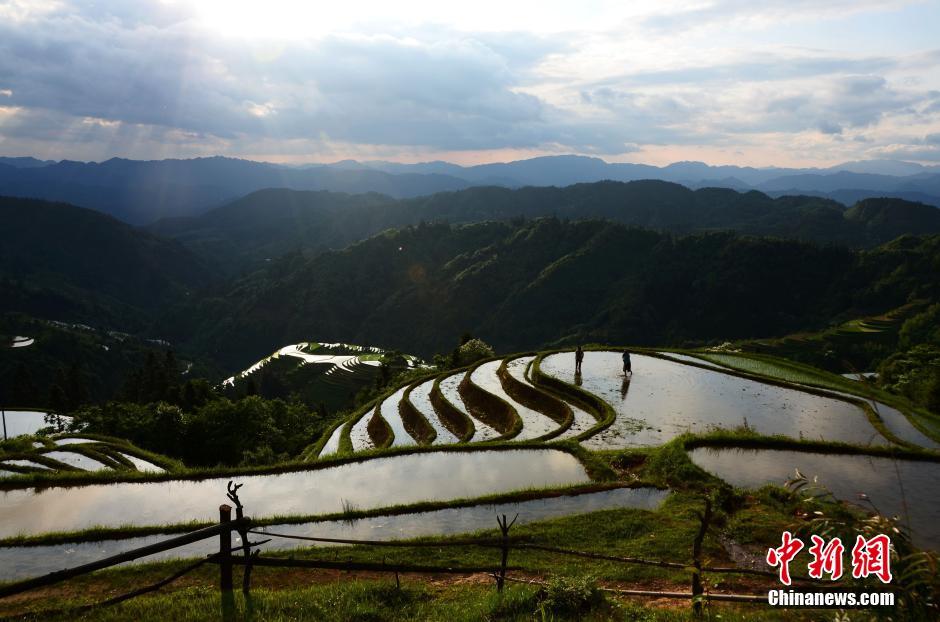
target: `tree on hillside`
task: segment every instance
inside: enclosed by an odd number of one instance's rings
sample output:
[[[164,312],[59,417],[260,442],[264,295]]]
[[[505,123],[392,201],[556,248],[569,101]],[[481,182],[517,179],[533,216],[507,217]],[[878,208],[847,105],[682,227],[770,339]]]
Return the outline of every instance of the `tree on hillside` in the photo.
[[[21,361],[17,366],[14,373],[10,397],[13,405],[24,406],[35,406],[40,404],[42,400],[39,390],[36,386],[28,369]]]
[[[50,386],[48,393],[48,403],[52,411],[58,414],[64,414],[69,413],[88,403],[90,398],[85,375],[78,362],[71,364],[67,370],[61,366],[57,369],[53,382]]]
[[[495,355],[493,348],[482,340],[477,338],[472,338],[462,343],[462,344],[457,350],[457,366],[464,366],[469,365],[479,360],[492,357]]]

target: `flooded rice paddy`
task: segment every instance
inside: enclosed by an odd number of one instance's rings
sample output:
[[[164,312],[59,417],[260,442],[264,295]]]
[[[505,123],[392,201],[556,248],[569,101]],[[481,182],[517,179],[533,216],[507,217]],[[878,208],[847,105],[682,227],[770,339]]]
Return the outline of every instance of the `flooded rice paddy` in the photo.
[[[414,407],[422,414],[435,430],[437,434],[433,444],[449,444],[456,443],[460,440],[446,428],[440,420],[431,403],[430,398],[430,393],[433,386],[434,379],[432,378],[415,387],[411,392],[409,396],[409,400]]]
[[[575,378],[573,353],[560,353],[546,357],[540,366],[543,373],[578,385],[609,403],[617,413],[617,421],[590,443],[591,448],[613,448],[660,445],[686,432],[702,433],[714,428],[730,429],[745,425],[761,434],[830,441],[840,441],[860,445],[882,445],[888,443],[873,427],[860,407],[841,400],[762,383],[714,371],[643,355],[633,355],[633,374],[624,377],[620,352],[587,352],[583,364],[583,374]]]
[[[338,452],[343,429],[345,426],[341,424],[334,429],[326,443],[324,445],[319,455],[321,457],[332,455]]]
[[[439,386],[444,397],[459,410],[471,418],[475,427],[475,432],[471,439],[472,442],[490,440],[496,438],[501,435],[495,429],[470,415],[458,391],[458,386],[466,373],[458,372],[447,377],[440,381]]]
[[[368,423],[374,415],[374,409],[370,409],[353,425],[350,431],[350,440],[354,451],[361,451],[374,448],[375,446],[368,431]]]
[[[123,457],[132,463],[137,471],[143,472],[160,473],[166,470],[148,461],[126,453],[117,452]]]
[[[433,452],[374,459],[324,469],[239,477],[237,481],[245,485],[240,497],[252,516],[307,515],[343,512],[349,508],[366,509],[427,501],[443,501],[509,492],[527,488],[559,486],[587,483],[589,479],[582,464],[568,453],[549,449],[463,452]],[[193,481],[182,480],[161,482],[100,484],[72,487],[0,491],[0,537],[48,532],[81,530],[92,526],[151,525],[174,524],[196,520],[209,521],[216,519],[219,505],[226,502],[225,487],[229,477]]]
[[[515,409],[523,423],[523,428],[514,440],[528,440],[543,436],[557,429],[558,424],[548,417],[517,402],[506,393],[497,374],[497,369],[502,364],[502,360],[495,360],[483,364],[476,368],[471,375],[471,381],[482,389],[502,399],[508,403]]]
[[[901,517],[903,523],[910,526],[915,544],[940,551],[940,463],[921,461],[908,461],[869,456],[826,454],[780,450],[721,449],[698,448],[690,452],[690,457],[696,465],[735,486],[750,488],[757,488],[766,484],[781,484],[794,476],[796,468],[810,480],[817,476],[820,484],[829,490],[838,498],[858,505],[871,511],[872,505],[885,515]],[[866,501],[859,495],[866,495],[870,502]]]
[[[570,403],[565,402],[571,408],[573,415],[573,420],[569,428],[556,437],[555,440],[561,440],[571,438],[585,432],[597,423],[596,419],[591,415],[582,409]],[[530,363],[534,360],[535,356],[524,356],[512,360],[507,363],[507,371],[516,379],[530,386],[534,386],[526,373]]]
[[[453,508],[411,514],[379,516],[351,521],[327,521],[296,524],[272,525],[258,529],[274,533],[310,537],[381,540],[398,540],[469,533],[496,528],[496,515],[519,516],[517,524],[521,524],[603,510],[629,508],[645,510],[657,509],[669,492],[652,488],[622,488],[606,491],[545,498],[521,502]],[[98,542],[62,544],[58,545],[0,548],[0,581],[22,579],[89,562],[168,539],[166,535],[148,536]],[[217,550],[217,539],[211,539],[138,560],[138,564],[168,559],[202,557]],[[330,543],[316,543],[277,538],[261,547],[264,552],[295,549],[310,546],[330,546]],[[233,534],[235,546],[241,543],[237,534]]]
[[[67,465],[83,470],[91,471],[108,469],[108,466],[94,459],[79,453],[70,451],[52,451],[42,454],[42,455]]]
[[[46,422],[47,413],[41,411],[25,410],[3,410],[3,417],[5,423],[7,435],[10,438],[17,436],[34,434],[45,428],[53,427],[52,424]],[[64,426],[71,422],[71,417],[59,417]]]
[[[20,348],[27,347],[33,344],[36,341],[32,338],[23,336],[15,336],[12,341],[10,345],[11,348]]]
[[[405,428],[399,410],[399,403],[403,398],[406,387],[402,387],[383,401],[380,407],[380,414],[384,420],[388,423],[392,430],[394,435],[392,446],[403,446],[416,445],[417,443],[408,433]]]

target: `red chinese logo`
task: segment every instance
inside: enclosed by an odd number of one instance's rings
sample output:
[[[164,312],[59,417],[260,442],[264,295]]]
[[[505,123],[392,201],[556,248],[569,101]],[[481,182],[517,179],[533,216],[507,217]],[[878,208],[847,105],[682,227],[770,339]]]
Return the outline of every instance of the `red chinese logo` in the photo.
[[[861,535],[857,535],[856,545],[852,549],[853,578],[865,578],[873,574],[886,584],[891,582],[892,578],[890,567],[890,539],[885,535],[879,535],[867,540]]]
[[[800,540],[792,537],[792,534],[788,531],[784,531],[782,535],[782,545],[777,548],[772,548],[768,550],[766,557],[767,562],[771,567],[780,566],[779,575],[780,581],[785,585],[790,585],[791,581],[789,569],[789,564],[804,547],[804,543]]]
[[[813,544],[808,550],[813,560],[808,564],[809,576],[816,579],[822,579],[824,574],[829,574],[833,581],[837,580],[843,575],[843,568],[842,557],[845,549],[838,537],[826,544],[824,539],[816,535],[811,535]]]
[[[890,538],[886,535],[878,535],[868,539],[859,534],[852,550],[852,577],[858,579],[874,575],[884,583],[890,583],[892,579],[890,564]],[[843,576],[843,556],[845,549],[839,537],[827,542],[821,536],[811,535],[812,545],[808,549],[811,559],[808,565],[809,578],[821,579],[828,574],[833,582]],[[781,547],[767,549],[766,562],[773,567],[779,567],[779,578],[782,585],[791,585],[790,563],[806,545],[801,540],[793,537],[789,530],[782,533]]]

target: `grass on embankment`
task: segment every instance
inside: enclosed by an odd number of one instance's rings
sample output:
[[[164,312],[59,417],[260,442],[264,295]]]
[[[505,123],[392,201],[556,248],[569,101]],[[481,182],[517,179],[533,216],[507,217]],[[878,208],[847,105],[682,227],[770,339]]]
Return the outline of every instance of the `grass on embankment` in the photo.
[[[491,580],[479,575],[474,579],[402,576],[403,594],[394,590],[395,577],[364,574],[259,567],[254,570],[252,585],[261,619],[275,619],[279,616],[334,620],[379,619],[477,620],[482,619],[537,620],[535,588],[512,585],[502,597],[497,596]],[[696,494],[674,494],[657,510],[609,510],[513,527],[511,534],[542,543],[608,554],[690,563],[691,545],[699,525],[695,512],[701,508],[701,497]],[[689,571],[680,569],[668,569],[570,557],[543,551],[513,549],[508,563],[525,568],[525,574],[509,572],[511,577],[562,577],[618,587],[688,591]],[[217,568],[206,565],[156,596],[147,596],[116,608],[94,611],[83,618],[37,614],[40,619],[124,620],[211,619],[218,615]],[[89,603],[162,579],[187,563],[176,561],[114,569],[75,579],[60,588],[50,588],[41,595],[12,602],[0,601],[0,615]],[[399,548],[331,547],[265,554],[278,557],[454,566],[492,566],[498,564],[499,549],[466,546],[450,547],[404,547]],[[638,605],[623,609],[609,596],[607,604],[599,603],[583,612],[552,611],[555,619],[635,619],[630,616],[645,612]],[[720,578],[720,591],[759,593],[770,584],[760,579],[731,575]],[[768,527],[784,527],[791,518],[790,507],[757,508]],[[706,536],[704,550],[709,563],[727,565],[729,561],[715,535]],[[724,619],[734,619],[734,611],[764,615],[766,608],[712,605],[712,611],[721,611]],[[659,620],[686,620],[689,604],[685,600]],[[494,537],[496,529],[477,533]]]
[[[501,596],[486,582],[428,584],[404,577],[399,590],[392,579],[361,579],[290,587],[285,589],[254,589],[248,599],[236,592],[233,602],[234,618],[238,620],[263,620],[267,622],[294,622],[298,620],[313,620],[325,622],[373,621],[408,622],[419,620],[457,622],[476,622],[487,620],[510,622],[540,620],[579,620],[585,622],[629,621],[634,622],[678,622],[699,620],[684,603],[673,609],[659,605],[652,609],[639,601],[631,602],[611,596],[601,597],[580,609],[565,605],[569,592],[574,603],[581,603],[574,588],[552,599],[537,586],[509,584]],[[219,620],[220,596],[214,587],[196,586],[166,594],[142,597],[115,607],[97,610],[78,616],[68,613],[41,616],[43,620],[58,621],[84,620],[106,622],[165,620]],[[708,610],[725,622],[755,620],[784,621],[813,619],[809,614],[782,609],[775,610],[713,605]],[[78,605],[83,601],[73,599],[60,603]]]
[[[940,453],[912,446],[878,445],[860,446],[842,442],[799,439],[783,436],[766,436],[749,429],[738,428],[731,430],[720,429],[701,434],[685,434],[675,439],[670,443],[680,443],[686,450],[700,447],[758,449],[772,449],[834,454],[864,455],[918,461],[940,462]]]
[[[732,565],[717,536],[720,531],[756,548],[777,537],[801,515],[797,496],[778,488],[748,493],[735,490],[695,466],[682,447],[686,439],[678,439],[662,447],[593,453],[592,459],[619,473],[621,482],[642,480],[674,485],[676,491],[657,510],[615,509],[515,526],[510,535],[535,542],[587,551],[688,564],[705,493],[716,499],[714,526],[703,543],[707,565]],[[394,576],[258,567],[253,574],[255,619],[394,620],[539,620],[539,589],[511,584],[500,598],[488,578],[479,575],[473,579],[403,575],[401,592],[396,589]],[[0,601],[0,615],[37,611],[36,620],[113,620],[218,619],[218,568],[206,565],[156,596],[146,596],[117,607],[93,611],[82,617],[67,613],[52,615],[40,612],[48,608],[89,603],[160,580],[189,562],[174,561],[108,570],[76,579],[63,586],[11,602]],[[544,551],[512,549],[508,563],[527,569],[509,576],[546,578],[561,577],[587,585],[595,583],[611,587],[689,591],[689,571],[632,565],[570,557]],[[397,548],[335,547],[265,553],[269,556],[346,561],[398,563],[455,566],[492,566],[498,562],[498,550],[478,547],[404,547]],[[546,610],[550,620],[691,620],[688,601],[673,602],[670,609],[648,608],[646,599],[629,605],[610,595],[581,611]],[[813,611],[780,612],[761,605],[711,604],[708,610],[723,620],[766,619],[796,620],[813,619]],[[705,574],[710,591],[761,594],[775,583],[756,577]],[[446,541],[450,538],[420,538],[424,542]],[[496,536],[494,528],[475,535]],[[238,596],[242,615],[246,604]]]
[[[511,584],[502,597],[497,595],[490,579],[478,574],[474,579],[402,575],[402,592],[396,590],[394,576],[326,571],[256,568],[253,575],[255,619],[392,620],[540,620],[538,587]],[[518,526],[511,533],[537,542],[609,554],[687,563],[698,522],[695,512],[701,508],[700,494],[681,493],[671,496],[658,511],[611,510]],[[630,565],[568,557],[548,552],[516,549],[510,552],[509,564],[527,569],[525,573],[510,572],[510,577],[564,577],[573,582],[634,589],[688,590],[689,571]],[[159,619],[218,619],[217,569],[207,565],[155,596],[147,596],[112,609],[94,611],[81,618],[65,613],[57,615],[37,614],[36,619],[124,620],[132,617],[143,622]],[[0,615],[92,602],[156,581],[184,566],[186,562],[168,562],[107,571],[73,580],[60,596],[54,588],[36,599],[7,604],[0,600]],[[498,550],[475,547],[407,547],[372,549],[361,547],[317,548],[272,554],[279,557],[437,565],[491,566],[498,561]],[[547,608],[547,620],[691,620],[688,601],[671,602],[664,610],[662,600],[655,609],[646,607],[647,600],[627,604],[610,595],[580,611]],[[760,495],[737,501],[750,520],[760,522],[762,532],[777,534],[792,521],[794,506],[785,493],[779,501]],[[735,575],[705,576],[712,591],[763,593],[771,584],[761,579]],[[760,605],[711,604],[709,611],[725,620],[766,619],[779,613]],[[706,563],[729,566],[729,562],[713,531],[705,539]],[[797,613],[780,614],[784,620],[812,619],[813,615]],[[718,518],[737,530],[734,515],[726,518],[719,513]],[[239,611],[244,614],[244,602],[238,597]],[[494,536],[495,529],[476,534]]]

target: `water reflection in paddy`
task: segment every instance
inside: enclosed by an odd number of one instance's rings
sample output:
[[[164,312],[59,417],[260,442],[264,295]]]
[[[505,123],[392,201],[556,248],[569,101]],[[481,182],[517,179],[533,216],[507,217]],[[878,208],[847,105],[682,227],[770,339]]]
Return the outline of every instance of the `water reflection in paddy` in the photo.
[[[514,440],[527,440],[543,436],[557,429],[558,424],[548,417],[519,403],[506,393],[497,374],[497,370],[501,364],[501,359],[481,364],[471,375],[471,379],[477,386],[490,393],[499,397],[508,403],[515,409],[523,423],[523,428]]]
[[[325,514],[344,511],[344,502],[360,509],[429,501],[479,497],[527,488],[583,484],[589,479],[582,465],[570,454],[556,450],[505,450],[497,451],[424,453],[375,459],[318,470],[238,477],[237,481],[245,485],[240,497],[253,516]],[[92,526],[147,525],[175,524],[195,520],[210,521],[217,518],[218,506],[226,501],[225,488],[228,478],[214,478],[200,481],[100,484],[77,487],[0,491],[0,537],[48,532],[81,530]]]
[[[435,430],[437,434],[432,444],[450,444],[459,442],[459,439],[444,426],[437,414],[430,400],[430,394],[434,381],[433,379],[429,379],[414,388],[409,395],[409,400],[414,407],[421,413]]]
[[[392,446],[404,446],[417,444],[415,440],[409,435],[405,428],[399,409],[399,403],[403,397],[406,387],[402,387],[383,401],[380,407],[380,413],[382,417],[389,425],[393,433],[393,437]]]
[[[756,488],[768,483],[781,484],[795,475],[795,468],[811,479],[818,476],[820,484],[832,491],[838,499],[858,503],[859,493],[864,493],[883,514],[901,516],[911,527],[916,544],[936,550],[940,549],[940,463],[920,461],[907,461],[868,456],[823,454],[780,450],[713,449],[699,448],[690,452],[691,459],[700,467],[733,485],[748,488]]]
[[[325,457],[337,453],[339,449],[340,440],[344,426],[343,423],[334,429],[326,443],[324,445],[318,457]]]
[[[371,409],[363,415],[352,427],[349,434],[352,447],[354,451],[361,451],[374,448],[375,446],[368,432],[368,423],[374,415],[374,409]]]
[[[634,488],[547,498],[521,502],[445,509],[414,514],[378,516],[349,522],[329,521],[289,525],[273,525],[262,529],[275,533],[333,538],[387,540],[460,534],[495,528],[497,514],[519,515],[518,524],[615,508],[656,509],[668,495],[668,491],[649,488]],[[166,534],[89,543],[28,547],[0,547],[0,580],[11,580],[40,575],[55,570],[89,562],[122,552],[166,540]],[[200,557],[218,550],[217,539],[212,539],[142,559],[138,563],[178,558]],[[311,546],[329,546],[329,544],[275,538],[261,547],[263,551],[286,550]],[[237,534],[233,534],[237,544],[241,544]]]
[[[612,426],[586,443],[590,448],[660,445],[687,431],[701,433],[715,427],[730,429],[745,424],[762,434],[840,441],[863,445],[888,443],[876,431],[860,408],[844,401],[737,377],[715,371],[641,355],[633,355],[633,376],[624,378],[620,352],[587,352],[580,381],[583,388],[608,402],[617,411],[617,418]],[[560,353],[545,358],[540,366],[543,373],[577,384],[579,380],[574,377],[573,353]]]
[[[46,457],[70,466],[89,471],[108,469],[109,467],[102,463],[77,452],[65,451],[50,451],[43,454]]]
[[[932,449],[940,449],[940,443],[930,438],[916,428],[904,414],[897,409],[872,399],[865,400],[870,404],[889,431],[902,440],[915,445]],[[721,366],[692,356],[667,352],[659,353],[684,362],[692,362],[719,370],[725,369]],[[857,395],[835,390],[827,387],[828,392],[854,399],[862,399]],[[735,369],[736,367],[732,362],[738,359],[732,355],[716,355],[730,360],[728,367]],[[787,380],[786,376],[780,376],[782,380]]]
[[[439,385],[442,395],[456,408],[471,418],[475,427],[475,431],[471,439],[472,442],[490,440],[500,436],[499,432],[490,426],[470,415],[459,393],[458,387],[466,372],[458,372],[447,377],[440,381]]]
[[[591,415],[576,405],[566,402],[573,414],[573,419],[569,428],[553,439],[560,440],[571,438],[585,432],[597,423],[596,419]],[[527,375],[530,363],[534,360],[535,356],[524,356],[512,360],[507,363],[507,371],[514,377],[521,382],[530,386],[534,386]],[[562,398],[556,396],[557,400]]]
[[[45,421],[46,413],[38,411],[22,410],[4,410],[4,417],[6,425],[7,436],[11,438],[16,436],[34,434],[44,428],[50,427],[50,424]],[[71,421],[71,417],[60,417],[63,425],[67,425]]]
[[[136,470],[143,472],[153,472],[155,473],[164,471],[164,469],[148,461],[126,453],[118,452],[121,456],[125,458],[133,464]]]

